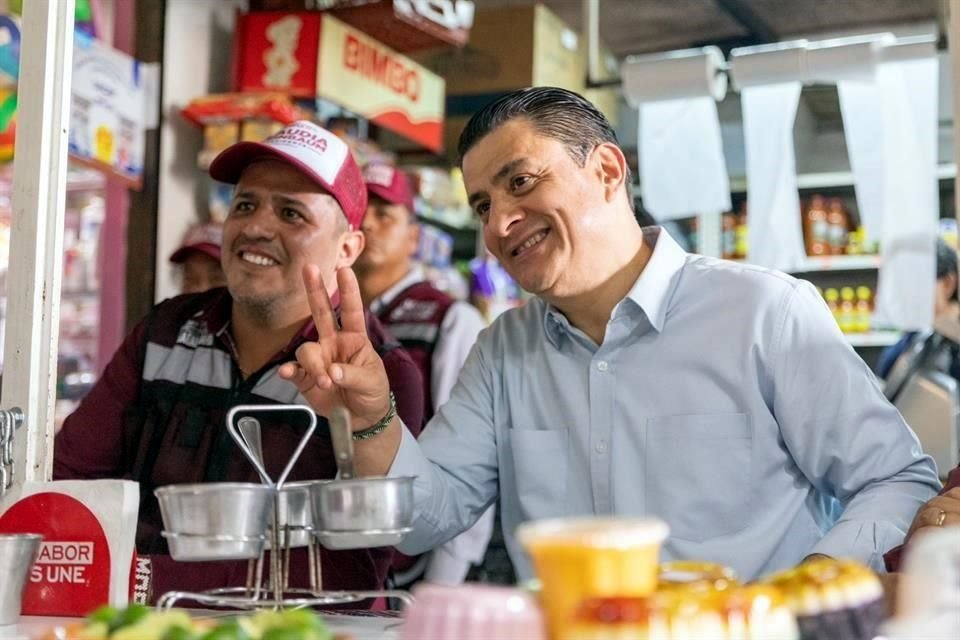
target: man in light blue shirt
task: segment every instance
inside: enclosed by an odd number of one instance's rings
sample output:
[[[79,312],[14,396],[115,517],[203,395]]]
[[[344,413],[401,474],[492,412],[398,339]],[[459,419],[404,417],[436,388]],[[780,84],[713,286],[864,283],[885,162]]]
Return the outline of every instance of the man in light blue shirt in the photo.
[[[338,331],[316,270],[304,270],[320,336],[319,343],[304,346],[284,372],[324,416],[336,402],[344,402],[353,414],[358,468],[362,474],[416,475],[416,527],[400,548],[411,553],[435,547],[469,527],[499,495],[506,539],[521,578],[532,571],[513,534],[520,522],[549,517],[610,514],[659,516],[671,526],[662,559],[703,559],[732,566],[745,580],[795,564],[814,554],[853,557],[883,571],[882,554],[901,541],[915,511],[939,489],[935,467],[897,411],[885,400],[872,374],[843,338],[824,303],[809,284],[779,273],[685,253],[665,231],[636,225],[628,196],[629,170],[607,121],[589,102],[566,90],[537,88],[512,93],[485,108],[468,123],[459,144],[470,203],[482,221],[486,245],[520,285],[538,296],[522,308],[507,312],[479,338],[449,399],[417,442],[391,414],[385,375],[362,335],[357,312],[342,314]],[[358,309],[355,278],[345,269],[338,274],[343,309]]]

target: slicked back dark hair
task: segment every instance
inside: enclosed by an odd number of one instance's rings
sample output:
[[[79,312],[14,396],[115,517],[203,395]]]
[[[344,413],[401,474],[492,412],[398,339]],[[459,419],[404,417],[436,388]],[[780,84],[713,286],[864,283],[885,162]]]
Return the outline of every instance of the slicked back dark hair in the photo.
[[[593,104],[577,93],[565,89],[553,87],[532,87],[512,92],[486,105],[470,119],[460,136],[458,146],[459,162],[485,136],[513,119],[522,118],[527,119],[538,133],[561,142],[580,167],[584,166],[591,151],[601,143],[619,144],[615,131],[605,116]],[[629,189],[630,171],[627,167],[626,180]]]

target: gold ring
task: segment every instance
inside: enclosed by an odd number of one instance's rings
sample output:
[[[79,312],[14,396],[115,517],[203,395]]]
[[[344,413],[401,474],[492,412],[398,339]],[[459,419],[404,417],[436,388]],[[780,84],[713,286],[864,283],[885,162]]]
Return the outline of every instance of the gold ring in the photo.
[[[939,509],[939,512],[936,519],[935,526],[942,527],[944,524],[947,516],[947,512],[943,509]]]

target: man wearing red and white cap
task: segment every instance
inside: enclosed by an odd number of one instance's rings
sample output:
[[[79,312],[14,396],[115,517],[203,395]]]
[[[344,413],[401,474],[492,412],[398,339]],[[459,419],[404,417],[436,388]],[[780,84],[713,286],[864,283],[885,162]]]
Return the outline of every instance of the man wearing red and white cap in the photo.
[[[211,222],[196,225],[190,228],[185,235],[181,245],[169,258],[170,262],[181,267],[181,293],[198,293],[226,285],[225,275],[221,264],[222,225]]]
[[[137,536],[138,553],[151,561],[151,601],[171,590],[191,591],[247,584],[246,562],[178,563],[171,559],[161,532],[164,527],[153,490],[161,485],[217,481],[260,482],[255,471],[223,428],[225,416],[230,407],[243,404],[307,404],[295,385],[279,376],[280,366],[293,360],[300,345],[319,339],[303,281],[330,283],[324,290],[333,302],[342,330],[360,347],[340,354],[355,363],[379,356],[384,360],[393,396],[383,421],[399,414],[415,434],[422,423],[423,402],[419,372],[405,351],[359,303],[339,308],[337,289],[365,244],[360,228],[367,201],[362,175],[343,140],[309,122],[296,122],[262,143],[242,142],[223,151],[210,166],[212,178],[237,185],[224,227],[221,259],[228,287],[174,298],[158,305],[124,342],[101,379],[58,434],[55,450],[55,479],[124,477],[140,481],[141,502]],[[333,590],[364,590],[382,588],[393,553],[391,549],[321,550],[322,587]],[[277,479],[303,434],[304,420],[298,411],[260,414],[264,467]],[[337,473],[326,421],[320,417],[320,430],[307,444],[289,480],[331,479]],[[305,549],[295,549],[291,561],[290,587],[308,587],[310,567]]]
[[[367,245],[354,266],[363,300],[407,350],[419,368],[423,379],[426,404],[424,413],[427,421],[448,398],[466,358],[485,322],[479,312],[467,302],[457,301],[431,284],[426,278],[422,268],[413,261],[419,239],[419,229],[414,212],[414,197],[409,178],[404,172],[388,164],[370,163],[363,170],[369,199],[362,227]],[[452,584],[462,583],[471,565],[481,562],[491,535],[494,521],[492,508],[474,527],[414,563],[399,555],[394,565],[397,584],[404,587],[422,576],[431,581]]]

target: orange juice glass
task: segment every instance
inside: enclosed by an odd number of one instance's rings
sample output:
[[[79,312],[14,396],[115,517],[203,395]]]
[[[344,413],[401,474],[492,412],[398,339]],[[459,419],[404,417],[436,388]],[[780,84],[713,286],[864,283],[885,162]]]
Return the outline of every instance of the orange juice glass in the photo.
[[[659,549],[668,532],[668,527],[663,521],[651,518],[598,517],[545,520],[526,523],[517,528],[518,539],[530,555],[541,586],[541,598],[552,638],[567,625],[581,603],[588,598],[611,596],[646,596],[651,594],[657,587]]]

